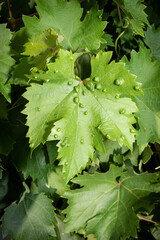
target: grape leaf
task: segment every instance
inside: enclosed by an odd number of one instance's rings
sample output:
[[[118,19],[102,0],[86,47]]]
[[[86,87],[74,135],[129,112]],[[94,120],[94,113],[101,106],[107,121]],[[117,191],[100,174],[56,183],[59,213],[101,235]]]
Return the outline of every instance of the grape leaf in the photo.
[[[123,235],[123,239],[129,238],[131,236],[136,238],[137,235],[138,219],[134,210],[134,206],[138,203],[144,204],[144,197],[148,196],[152,192],[159,191],[159,184],[154,184],[157,182],[157,178],[156,174],[150,174],[146,173],[142,174],[136,174],[129,171],[125,171],[121,168],[111,165],[110,170],[105,173],[97,173],[90,175],[86,173],[72,180],[74,183],[79,184],[84,187],[78,189],[69,191],[64,194],[69,200],[69,207],[63,212],[67,214],[66,223],[66,228],[65,232],[76,231],[83,229],[85,230],[87,235],[92,233],[96,235],[97,240],[111,240],[109,239],[119,240]]]
[[[146,8],[144,4],[141,3],[145,0],[136,0],[132,1],[128,0],[120,1],[122,0],[114,0],[121,8],[124,12],[125,14],[129,19],[131,25],[135,34],[140,34],[138,35],[144,36],[144,30],[143,32],[144,24],[147,24],[149,27],[149,23],[147,19],[147,15],[144,11],[145,7]]]
[[[22,54],[22,55],[26,55],[29,57],[24,57],[19,59],[19,63],[15,66],[12,72],[11,76],[9,80],[9,83],[14,84],[24,85],[28,85],[29,84],[29,80],[26,76],[32,73],[30,72],[33,71],[37,71],[45,68],[46,64],[58,51],[60,47],[59,42],[62,41],[62,37],[58,36],[53,30],[54,29],[49,29],[38,35],[32,40],[31,38],[24,46],[25,46],[25,50]]]
[[[64,185],[64,176],[62,170],[62,168],[61,167],[57,167],[56,166],[55,171],[50,171],[48,175],[48,187],[51,188],[56,189],[56,193],[60,195],[63,195],[65,191],[69,189],[68,186],[69,185]]]
[[[104,150],[102,133],[108,138],[112,140],[118,140],[120,145],[125,145],[132,149],[132,145],[136,131],[132,125],[136,121],[133,114],[137,109],[136,105],[128,97],[121,98],[121,95],[127,94],[140,94],[134,88],[136,85],[134,76],[124,69],[124,64],[112,62],[108,64],[111,57],[111,52],[106,53],[100,52],[97,56],[92,58],[91,63],[92,72],[90,79],[86,79],[82,80],[74,74],[74,58],[71,52],[60,50],[60,55],[54,63],[48,64],[48,73],[34,73],[33,78],[45,81],[42,85],[34,84],[24,93],[24,97],[29,101],[23,113],[27,115],[27,124],[29,128],[27,135],[30,139],[30,146],[33,151],[41,142],[43,143],[47,140],[60,140],[58,144],[59,148],[59,153],[58,158],[62,158],[60,164],[64,166],[65,178],[66,182],[85,167],[89,159],[93,157],[94,147],[101,151]]]
[[[130,63],[125,57],[124,60],[126,63],[126,68],[130,70],[130,71],[138,76],[137,79],[138,82],[142,83],[142,88],[145,96],[134,96],[133,99],[136,103],[140,111],[136,113],[140,127],[140,130],[138,131],[137,142],[140,149],[140,154],[150,141],[152,143],[156,142],[160,142],[160,113],[159,109],[160,97],[160,83],[159,79],[160,73],[160,63],[157,61],[152,61],[150,57],[150,51],[144,48],[144,49],[141,48],[139,52],[132,51]]]
[[[11,76],[8,82],[8,83],[16,85],[22,85],[20,86],[28,85],[29,83],[29,78],[28,80],[27,75],[31,74],[31,68],[35,67],[35,65],[31,62],[31,58],[29,57],[24,57],[19,60],[19,64],[16,64],[13,68],[13,72],[12,70]]]
[[[1,48],[0,57],[0,92],[3,94],[7,101],[11,102],[10,91],[11,93],[11,88],[9,84],[6,84],[7,81],[9,76],[9,72],[11,68],[11,67],[14,63],[14,59],[10,56],[10,48],[9,43],[10,45],[10,40],[12,36],[11,31],[10,33],[9,29],[6,29],[6,24],[1,24],[0,27],[0,36],[1,34],[0,43],[0,50]]]
[[[153,25],[152,28],[148,28],[146,32],[145,33],[145,42],[149,47],[151,49],[151,53],[156,59],[160,61],[160,27],[156,29],[155,29]]]
[[[36,57],[37,56],[46,51],[52,52],[50,50],[55,48],[57,46],[57,42],[58,36],[54,31],[53,29],[49,29],[49,30],[44,31],[43,35],[41,34],[37,35],[35,39],[32,40],[32,39],[24,45],[25,47],[25,51],[21,54],[23,55],[27,55]]]
[[[28,193],[30,194],[26,194],[24,199],[18,204],[14,203],[7,208],[5,209],[5,213],[2,220],[3,221],[2,226],[3,234],[5,235],[9,234],[14,238],[17,240],[26,240],[30,239],[31,240],[38,240],[47,239],[48,235],[52,236],[56,235],[54,227],[57,223],[56,219],[54,215],[54,210],[50,200],[44,195],[42,194],[34,194]]]
[[[33,180],[38,179],[43,179],[47,181],[47,178],[48,166],[46,163],[44,151],[43,152],[42,146],[39,146],[33,153],[31,157],[31,154],[30,149],[28,145],[28,140],[27,142],[25,138],[24,140],[23,138],[16,142],[16,143],[14,147],[14,151],[12,153],[12,160],[17,169],[23,173],[25,179],[29,176],[31,176]]]
[[[102,11],[97,9],[97,7],[92,8],[86,15],[83,21],[81,21],[83,10],[78,2],[73,0],[68,2],[67,1],[57,0],[54,1],[50,0],[47,1],[43,0],[39,0],[37,3],[37,10],[39,14],[40,18],[23,16],[23,20],[25,25],[25,30],[30,38],[34,38],[35,34],[41,34],[41,32],[50,28],[54,29],[57,33],[62,35],[65,39],[61,42],[65,49],[70,49],[75,50],[79,48],[86,48],[95,50],[99,48],[101,42],[105,42],[103,38],[102,40],[103,30],[106,26],[106,22],[102,22],[101,17]]]

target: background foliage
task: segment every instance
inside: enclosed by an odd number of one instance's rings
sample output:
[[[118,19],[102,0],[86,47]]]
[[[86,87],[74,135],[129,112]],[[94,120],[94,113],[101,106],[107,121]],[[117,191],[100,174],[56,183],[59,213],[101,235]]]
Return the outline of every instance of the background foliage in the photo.
[[[55,240],[77,240],[86,239],[90,240],[133,239],[160,239],[160,185],[159,181],[160,155],[160,36],[159,0],[142,1],[118,0],[73,0],[69,1],[63,0],[27,0],[23,1],[17,0],[0,0],[0,150],[0,221],[3,235],[15,240]]]

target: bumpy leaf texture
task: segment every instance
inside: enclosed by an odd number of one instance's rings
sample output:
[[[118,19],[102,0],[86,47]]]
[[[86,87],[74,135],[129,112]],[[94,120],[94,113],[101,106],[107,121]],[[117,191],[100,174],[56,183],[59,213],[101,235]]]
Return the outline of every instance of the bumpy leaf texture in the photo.
[[[41,35],[42,31],[52,28],[57,33],[62,35],[64,39],[62,43],[65,49],[70,49],[75,50],[80,48],[97,49],[100,45],[101,42],[104,42],[104,39],[102,39],[103,31],[106,26],[106,22],[102,22],[101,17],[102,11],[95,7],[90,10],[85,17],[83,21],[81,21],[83,10],[78,2],[79,1],[72,0],[68,2],[61,0],[53,0],[55,1],[49,0],[48,1],[42,0],[37,0],[37,10],[39,14],[39,20],[36,16],[32,17],[24,16],[23,19],[26,28],[20,31],[25,31],[26,36],[27,34],[29,38],[34,38],[36,33]]]
[[[0,36],[1,34],[0,41],[0,50],[1,48],[0,55],[0,92],[3,94],[7,101],[11,102],[10,91],[11,93],[11,88],[9,84],[6,84],[7,81],[9,76],[9,71],[11,70],[11,66],[14,64],[14,60],[10,55],[10,46],[9,46],[12,35],[9,29],[6,29],[6,24],[1,24],[0,27]]]
[[[135,204],[145,205],[144,197],[148,196],[152,192],[159,191],[159,183],[155,184],[157,181],[157,176],[154,174],[141,174],[139,175],[129,171],[125,171],[121,168],[111,165],[110,170],[106,173],[97,173],[90,175],[86,173],[74,179],[73,182],[84,187],[76,190],[71,190],[64,195],[69,199],[69,207],[64,211],[67,215],[66,221],[67,223],[66,232],[77,231],[81,229],[85,230],[87,235],[91,233],[95,235],[97,240],[109,240],[113,239],[116,240],[129,238],[131,236],[136,238],[137,235],[138,219],[134,210]]]
[[[140,154],[150,141],[152,143],[156,142],[160,142],[160,107],[159,109],[160,103],[160,63],[157,61],[152,61],[149,50],[141,48],[139,52],[132,51],[130,63],[127,59],[123,60],[126,62],[126,68],[130,70],[132,73],[137,75],[137,81],[141,83],[144,94],[143,96],[134,96],[133,99],[136,103],[140,111],[136,113],[140,127],[140,129],[138,132],[137,140],[140,150]]]
[[[41,194],[34,194],[28,193],[30,194],[26,194],[25,198],[18,204],[14,203],[7,208],[5,209],[5,213],[3,217],[3,225],[2,227],[4,236],[8,234],[9,233],[14,239],[19,240],[29,240],[27,239],[34,240],[38,240],[47,239],[49,235],[52,236],[56,236],[55,230],[54,227],[57,223],[54,213],[54,210],[51,202],[45,195]]]
[[[135,121],[134,114],[137,110],[135,103],[128,97],[120,97],[126,94],[139,94],[140,91],[136,91],[134,87],[136,87],[135,76],[130,74],[129,71],[124,69],[124,63],[115,63],[114,61],[109,64],[112,53],[110,52],[105,53],[101,52],[95,57],[92,57],[91,64],[92,71],[90,78],[82,80],[74,74],[74,57],[71,52],[60,50],[60,55],[54,63],[48,64],[49,71],[45,73],[37,73],[33,74],[33,79],[38,79],[44,81],[43,85],[34,84],[24,93],[24,97],[29,101],[23,113],[27,115],[27,124],[29,128],[27,135],[30,139],[30,147],[34,150],[41,142],[43,143],[47,140],[58,140],[59,153],[58,158],[62,158],[60,164],[64,165],[63,170],[65,173],[65,178],[66,182],[85,167],[89,159],[93,157],[94,147],[101,151],[104,150],[102,134],[113,141],[118,140],[120,145],[125,145],[131,149],[134,141],[134,136],[136,132],[132,125]]]

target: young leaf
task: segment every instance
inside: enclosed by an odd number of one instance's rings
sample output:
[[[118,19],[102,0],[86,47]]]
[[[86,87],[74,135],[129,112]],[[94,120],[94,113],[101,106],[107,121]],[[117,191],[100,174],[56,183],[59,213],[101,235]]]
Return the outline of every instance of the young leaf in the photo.
[[[0,55],[0,92],[3,94],[7,101],[11,102],[10,91],[11,93],[11,88],[9,84],[6,84],[6,83],[8,79],[8,75],[12,65],[13,65],[15,61],[14,60],[10,55],[10,48],[9,43],[10,45],[10,40],[12,36],[11,31],[10,33],[9,29],[6,29],[6,25],[5,24],[1,24],[0,27],[0,36],[1,34],[0,43],[0,50],[1,48]]]
[[[148,196],[152,192],[156,191],[157,186],[157,193],[160,189],[159,184],[154,184],[157,180],[157,175],[145,173],[139,175],[129,171],[125,171],[121,168],[111,165],[110,170],[105,173],[97,173],[90,175],[86,173],[74,179],[73,182],[84,187],[76,190],[71,190],[64,195],[69,199],[69,207],[64,211],[67,215],[66,221],[67,223],[66,232],[77,231],[81,229],[85,230],[87,235],[92,233],[96,235],[97,240],[111,240],[109,239],[119,240],[123,235],[123,239],[129,238],[131,236],[136,238],[137,235],[138,219],[134,210],[135,205],[140,202],[145,206],[144,197]],[[142,197],[144,201],[141,201]]]
[[[34,65],[39,69],[43,69],[46,65],[46,64],[60,48],[59,42],[63,40],[63,38],[59,36],[55,33],[53,29],[49,29],[45,31],[44,31],[43,35],[41,34],[37,35],[35,39],[31,40],[25,44],[25,50],[22,54],[22,55],[26,55],[34,57],[31,62]]]
[[[160,114],[159,110],[160,94],[160,83],[159,79],[160,73],[160,63],[157,61],[152,61],[150,57],[150,51],[144,48],[144,49],[141,48],[139,52],[132,51],[130,63],[126,58],[126,68],[130,70],[132,73],[137,75],[137,81],[142,83],[142,88],[145,96],[134,96],[133,99],[136,103],[140,111],[136,113],[140,127],[140,130],[138,131],[137,142],[140,149],[140,154],[150,141],[152,143],[156,142],[160,142]]]
[[[49,69],[47,73],[35,73],[32,77],[47,82],[42,85],[34,84],[24,93],[24,97],[29,101],[23,113],[27,115],[27,124],[29,128],[27,135],[30,139],[30,145],[33,151],[41,142],[43,143],[47,140],[61,140],[58,144],[59,148],[59,153],[58,158],[62,158],[60,164],[64,166],[65,178],[66,182],[85,167],[89,159],[93,157],[94,147],[101,151],[104,149],[103,140],[101,133],[112,140],[118,140],[120,145],[125,145],[132,149],[132,144],[134,140],[135,131],[132,125],[135,121],[133,113],[138,109],[129,97],[120,97],[125,94],[139,94],[134,88],[135,84],[135,76],[131,75],[128,71],[124,69],[124,64],[112,62],[108,64],[111,57],[111,52],[105,53],[100,52],[97,56],[92,58],[91,63],[92,72],[90,79],[86,79],[82,80],[74,74],[74,59],[71,53],[60,49],[60,57],[53,63],[48,64]]]
[[[156,29],[155,28],[153,25],[152,28],[148,28],[146,32],[145,33],[145,42],[149,47],[151,49],[151,53],[156,59],[160,61],[160,39],[159,41],[160,37],[160,27]]]
[[[53,0],[55,1],[49,0],[48,1],[42,0],[37,1],[37,10],[39,14],[40,18],[23,16],[26,31],[30,38],[34,38],[35,34],[41,34],[41,32],[50,28],[55,29],[56,33],[61,34],[64,38],[62,44],[66,49],[70,49],[75,50],[79,48],[86,48],[95,50],[99,48],[101,42],[105,41],[102,40],[103,30],[106,26],[106,22],[102,22],[101,17],[102,11],[97,9],[97,7],[92,8],[85,17],[83,21],[81,21],[83,10],[78,2],[74,0],[68,2],[61,0]]]
[[[2,220],[3,221],[2,226],[2,230],[5,237],[9,233],[14,239],[19,240],[26,240],[30,239],[31,240],[38,240],[47,239],[48,236],[54,236],[56,235],[54,227],[57,223],[56,219],[54,215],[54,210],[50,200],[44,195],[42,194],[34,194],[28,193],[30,194],[26,194],[24,199],[18,204],[14,203],[7,208],[5,209],[5,213]]]
[[[54,31],[53,29],[49,29],[49,30],[44,31],[43,35],[41,34],[37,35],[35,39],[31,40],[25,44],[25,51],[21,54],[26,55],[33,56],[35,57],[46,51],[50,51],[53,47],[53,51],[57,44],[58,36]]]

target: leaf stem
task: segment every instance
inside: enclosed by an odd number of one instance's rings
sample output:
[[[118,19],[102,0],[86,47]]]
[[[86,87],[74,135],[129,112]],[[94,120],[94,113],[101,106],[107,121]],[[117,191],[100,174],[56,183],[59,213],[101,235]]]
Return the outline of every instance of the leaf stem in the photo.
[[[13,17],[10,4],[10,0],[7,0],[8,7],[9,17],[9,18],[13,18]]]
[[[155,224],[159,224],[157,222],[147,218],[143,217],[139,215],[136,216],[141,220],[142,220]]]
[[[76,64],[78,72],[78,75],[81,79],[81,74],[79,65],[78,60],[77,58],[76,63]]]
[[[119,59],[120,54],[118,52],[118,41],[123,34],[125,33],[126,29],[124,31],[120,33],[120,35],[116,38],[115,45],[115,51],[117,55],[118,59]]]
[[[122,26],[123,27],[124,27],[123,24],[120,10],[119,5],[117,5],[118,14],[119,16],[120,22]]]

